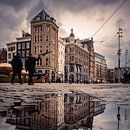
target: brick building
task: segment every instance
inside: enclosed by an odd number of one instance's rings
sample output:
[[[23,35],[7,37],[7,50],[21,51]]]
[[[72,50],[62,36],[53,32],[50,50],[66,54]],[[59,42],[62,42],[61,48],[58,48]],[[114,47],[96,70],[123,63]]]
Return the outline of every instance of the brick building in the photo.
[[[52,52],[46,55],[47,56],[42,57],[42,60],[39,60],[37,63],[37,67],[36,65],[37,71],[39,71],[45,73],[48,75],[50,81],[55,82],[57,73],[58,63],[58,26],[56,24],[56,20],[45,12],[45,10],[42,10],[39,14],[34,17],[31,22],[31,51],[32,55],[36,57],[40,54],[44,53],[48,51],[50,51]]]
[[[88,61],[89,65],[87,66],[89,66],[88,71],[89,69],[89,77],[92,83],[94,80],[94,74],[95,66],[95,62],[94,49],[93,42],[93,38],[90,39],[87,39],[81,40],[81,43],[85,46],[86,45],[88,49],[89,55],[89,63]]]
[[[88,48],[85,44],[85,46],[81,43],[79,39],[75,39],[75,37],[73,33],[73,29],[71,29],[71,33],[69,37],[63,38],[65,42],[66,45],[65,50],[65,82],[71,81],[72,82],[86,82],[88,80],[89,76],[89,53]]]

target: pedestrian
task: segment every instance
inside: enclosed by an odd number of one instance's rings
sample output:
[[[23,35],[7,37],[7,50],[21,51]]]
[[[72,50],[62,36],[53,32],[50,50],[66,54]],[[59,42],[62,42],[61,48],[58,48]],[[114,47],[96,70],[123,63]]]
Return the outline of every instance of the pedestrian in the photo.
[[[28,85],[33,85],[33,77],[35,72],[36,72],[35,68],[36,64],[36,60],[37,62],[40,58],[40,54],[38,57],[39,58],[36,58],[31,55],[30,56],[27,60],[25,64],[26,71],[28,71],[29,75]]]
[[[17,74],[18,76],[18,77],[20,84],[22,84],[21,71],[22,73],[23,64],[19,54],[18,52],[17,55],[14,56],[11,62],[13,74],[12,73],[11,83],[14,84],[14,81]]]
[[[128,74],[128,83],[130,83],[130,71]]]
[[[29,58],[27,60],[25,64],[26,71],[30,72],[29,73],[29,78],[28,83],[29,85],[33,85],[33,78],[35,71],[36,73],[36,67],[35,69],[36,64],[36,60],[37,61],[42,58],[40,56],[39,54],[38,58],[33,57],[32,54],[31,54]],[[50,52],[46,52],[40,55],[44,56],[49,53],[51,53],[51,50]]]
[[[127,71],[126,71],[123,76],[124,76],[124,82],[125,84],[128,83],[128,75]]]

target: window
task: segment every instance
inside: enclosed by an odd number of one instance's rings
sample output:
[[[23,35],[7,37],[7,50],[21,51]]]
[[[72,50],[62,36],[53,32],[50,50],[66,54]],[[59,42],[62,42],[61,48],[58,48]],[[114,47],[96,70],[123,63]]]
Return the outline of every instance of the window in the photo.
[[[8,58],[11,59],[11,53],[8,53]]]
[[[23,43],[21,45],[23,50],[24,48],[25,50],[25,43]]]
[[[35,26],[34,28],[34,32],[41,32],[42,30],[42,26],[41,25],[39,26]]]
[[[9,46],[8,51],[10,51],[10,47]]]
[[[42,43],[42,35],[40,35],[40,40]]]
[[[49,41],[49,36],[46,36],[46,41]]]
[[[39,66],[39,59],[36,63],[37,66]]]
[[[42,59],[40,59],[40,65],[42,65]]]
[[[40,46],[40,53],[42,53],[42,46]]]
[[[49,26],[46,27],[46,32],[49,32]]]
[[[13,54],[13,58],[15,55],[15,51]],[[19,54],[21,53],[19,52],[18,52]]]
[[[70,61],[74,61],[74,56],[70,56]]]
[[[36,19],[37,21],[41,20],[41,17],[38,16]]]
[[[40,49],[38,45],[37,47],[37,52],[38,54]]]
[[[26,48],[29,49],[30,47],[30,42],[27,42],[26,44]]]
[[[18,44],[18,49],[21,49],[21,44]]]
[[[74,72],[74,67],[72,66],[70,66],[69,70],[71,71],[69,72]]]
[[[37,38],[38,37],[34,36],[34,42],[37,42]]]
[[[49,63],[49,59],[47,58],[46,58],[46,65],[47,67]]]
[[[46,52],[50,51],[49,50],[49,46],[46,46]]]
[[[31,51],[27,50],[26,51],[26,56],[29,57],[29,52]]]
[[[34,51],[36,54],[37,50],[36,45],[34,48]]]
[[[41,33],[42,29],[42,26],[39,26],[39,30]]]
[[[40,40],[39,36],[38,34],[37,39],[38,43],[40,41],[39,38]]]
[[[67,48],[65,48],[65,53],[67,53]]]

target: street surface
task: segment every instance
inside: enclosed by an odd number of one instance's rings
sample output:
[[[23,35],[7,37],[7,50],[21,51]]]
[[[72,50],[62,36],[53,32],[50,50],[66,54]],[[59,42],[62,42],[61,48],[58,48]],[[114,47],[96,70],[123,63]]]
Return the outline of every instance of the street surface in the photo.
[[[21,85],[17,83],[13,85],[12,85],[8,83],[0,83],[0,108],[3,109],[3,106],[8,106],[13,103],[13,102],[19,98],[22,98],[22,100],[25,100],[29,102],[29,99],[34,95],[39,94],[39,95],[43,93],[44,91],[44,89],[56,89],[66,91],[70,89],[79,90],[87,93],[97,97],[98,98],[102,99],[102,101],[106,103],[106,107],[105,112],[99,115],[94,117],[93,130],[130,130],[130,84],[70,84],[66,83],[60,84],[62,83],[57,84],[53,83],[52,84],[44,83],[37,83],[33,85],[23,84]],[[0,130],[14,130],[15,128],[16,127],[5,123],[5,118],[1,117],[0,120]],[[120,111],[121,119],[119,122],[119,129],[118,126],[118,122],[117,118],[118,110],[118,106],[120,106]]]

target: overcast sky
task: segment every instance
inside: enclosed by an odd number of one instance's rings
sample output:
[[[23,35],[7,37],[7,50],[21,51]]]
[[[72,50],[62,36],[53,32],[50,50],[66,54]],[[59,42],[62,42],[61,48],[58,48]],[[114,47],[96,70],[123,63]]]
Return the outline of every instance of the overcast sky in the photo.
[[[44,8],[49,15],[53,16],[56,20],[59,27],[59,36],[62,37],[70,35],[70,29],[73,28],[74,32],[76,38],[82,39],[91,38],[98,29],[119,6],[124,0],[0,0],[0,47],[6,47],[6,43],[10,42],[15,41],[16,37],[21,37],[21,30],[25,31],[30,32],[30,22],[33,17],[40,11]],[[124,4],[114,15],[108,22],[94,37],[94,43],[95,51],[105,56],[107,61],[108,67],[113,67],[117,66],[117,33],[119,26],[123,29],[123,37],[121,41],[121,47],[122,51],[121,60],[121,66],[125,66],[125,49],[129,49],[129,54],[128,58],[130,61],[130,8],[129,10],[130,5],[130,1],[126,0]]]

